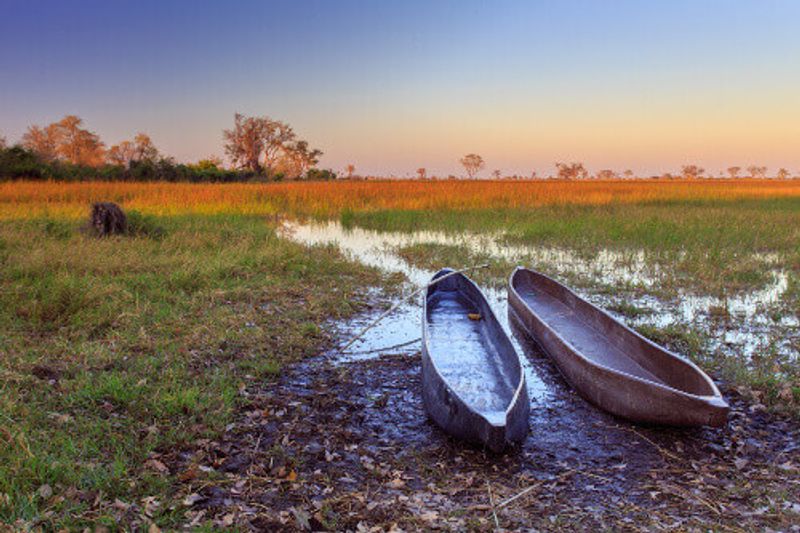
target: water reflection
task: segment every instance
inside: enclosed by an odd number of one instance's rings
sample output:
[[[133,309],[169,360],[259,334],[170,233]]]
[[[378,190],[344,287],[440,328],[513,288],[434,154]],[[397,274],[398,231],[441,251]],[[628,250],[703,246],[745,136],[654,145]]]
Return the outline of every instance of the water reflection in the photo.
[[[572,275],[583,276],[605,286],[637,286],[645,289],[657,287],[661,275],[660,267],[649,262],[643,250],[619,251],[600,249],[591,258],[568,249],[528,246],[509,243],[499,234],[455,234],[433,231],[403,232],[381,232],[360,228],[345,228],[337,221],[318,223],[302,223],[287,220],[281,229],[286,236],[308,245],[335,244],[347,255],[365,264],[390,272],[401,272],[416,287],[427,284],[434,272],[412,266],[396,253],[399,248],[419,244],[433,244],[464,247],[472,252],[484,254],[516,264],[531,265],[565,276]],[[621,302],[649,311],[635,318],[616,315],[631,326],[647,324],[659,327],[687,325],[710,333],[711,349],[719,349],[730,354],[747,356],[764,349],[773,339],[780,339],[778,349],[794,356],[791,337],[781,334],[788,328],[797,328],[799,324],[796,316],[791,315],[772,320],[767,311],[779,303],[788,286],[787,273],[775,268],[771,272],[772,282],[762,289],[725,298],[682,292],[674,299],[662,300],[651,295],[642,296],[599,294],[581,291],[582,295],[597,305],[612,309]],[[392,316],[370,331],[349,350],[355,353],[343,357],[351,359],[376,356],[381,348],[403,344],[420,337],[420,298],[415,298],[413,302],[404,303]],[[506,321],[506,288],[484,287],[487,297],[502,321]],[[546,388],[529,371],[529,386],[533,394],[546,394]],[[347,329],[342,335],[352,334],[365,324],[355,321],[339,326]],[[418,343],[399,347],[392,353],[412,353],[419,349]],[[726,321],[713,320],[710,310],[725,309]]]

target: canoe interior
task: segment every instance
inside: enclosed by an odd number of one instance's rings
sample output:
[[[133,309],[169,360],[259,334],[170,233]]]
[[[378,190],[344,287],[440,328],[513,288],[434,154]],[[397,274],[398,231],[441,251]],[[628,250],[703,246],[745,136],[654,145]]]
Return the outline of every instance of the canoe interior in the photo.
[[[705,396],[718,394],[712,384],[700,373],[680,358],[645,340],[631,330],[591,304],[578,297],[564,286],[540,274],[527,270],[521,270],[515,273],[512,282],[519,296],[539,318],[583,356],[597,364],[647,380],[700,396]]]
[[[428,346],[431,360],[444,380],[463,401],[493,424],[502,425],[506,423],[506,412],[511,403],[520,380],[521,369],[513,349],[494,318],[487,316],[488,305],[480,295],[473,294],[473,287],[457,274],[431,287],[427,299]],[[469,318],[469,313],[479,313],[482,318],[476,321]]]

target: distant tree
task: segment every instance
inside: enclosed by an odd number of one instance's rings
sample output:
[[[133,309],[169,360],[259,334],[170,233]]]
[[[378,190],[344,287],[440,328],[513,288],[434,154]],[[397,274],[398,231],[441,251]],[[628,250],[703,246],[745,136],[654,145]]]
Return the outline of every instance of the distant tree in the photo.
[[[282,173],[287,177],[295,179],[306,175],[308,171],[317,164],[322,154],[321,150],[310,148],[308,142],[303,140],[299,140],[286,144],[275,165],[277,171]]]
[[[705,169],[696,165],[682,165],[682,177],[689,179],[695,179],[701,177],[705,173]]]
[[[7,145],[7,142],[5,137],[0,135],[0,150],[5,149],[6,149]]]
[[[555,163],[558,178],[571,180],[576,179],[586,179],[588,176],[588,172],[582,163],[578,162],[569,163],[557,162]]]
[[[427,176],[426,169],[427,168],[421,167],[417,169],[416,173],[418,177],[418,179],[423,180],[425,180]]]
[[[765,178],[767,170],[766,166],[751,165],[746,168],[749,173],[751,178],[761,179]]]
[[[632,170],[628,169],[626,169],[623,173],[623,174],[626,179],[633,179],[634,177],[634,173]]]
[[[614,171],[610,169],[603,169],[597,172],[596,177],[599,180],[613,180],[619,178],[618,174]]]
[[[125,140],[116,145],[112,145],[107,152],[106,155],[108,162],[114,165],[129,167],[131,162],[134,160],[135,152],[135,145],[130,141]]]
[[[501,178],[501,170],[497,169],[493,171],[492,172],[492,177],[496,180],[500,180]]]
[[[665,172],[661,177],[661,179],[670,180],[674,179],[675,177],[672,173],[668,172]]]
[[[55,128],[50,127],[42,128],[36,125],[31,125],[22,138],[22,145],[42,159],[46,161],[54,161],[57,157],[57,141]]]
[[[104,159],[104,146],[96,134],[81,127],[83,120],[74,115],[68,115],[56,124],[57,153],[66,160],[74,164],[89,166],[100,166]]]
[[[780,168],[777,173],[776,178],[779,179],[786,179],[790,176],[790,172],[785,168]]]
[[[536,170],[532,170],[534,171],[531,171],[530,179],[533,180],[537,179],[538,175]]]
[[[346,165],[345,170],[347,174],[347,178],[350,179],[352,178],[356,169],[355,165],[351,163]]]
[[[218,157],[214,156],[209,156],[209,157],[202,159],[195,163],[186,165],[193,170],[204,171],[213,171],[221,169],[223,164],[222,159]]]
[[[295,135],[291,127],[284,123],[266,116],[262,117],[249,117],[236,113],[234,119],[234,129],[223,131],[226,153],[234,164],[240,167],[260,174],[264,170],[272,171],[279,158],[284,154],[290,142],[295,141]]]
[[[481,170],[485,167],[485,163],[482,157],[478,154],[470,153],[459,160],[466,172],[469,179],[474,179]]]
[[[159,157],[159,153],[148,134],[139,132],[135,137],[133,142],[134,148],[134,155],[133,160],[141,162],[145,161],[148,162],[155,162]]]
[[[741,166],[732,166],[727,168],[727,171],[731,179],[735,179],[738,178],[738,175],[741,170]]]
[[[30,127],[23,137],[22,144],[43,159],[49,161],[60,159],[77,165],[92,166],[100,166],[104,160],[104,145],[96,134],[81,127],[83,120],[74,115],[67,115],[63,119],[44,128],[35,125]]]

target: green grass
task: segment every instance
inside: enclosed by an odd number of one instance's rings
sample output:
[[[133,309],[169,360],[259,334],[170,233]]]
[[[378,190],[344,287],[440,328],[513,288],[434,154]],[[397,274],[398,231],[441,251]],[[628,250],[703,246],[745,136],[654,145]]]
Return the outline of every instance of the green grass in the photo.
[[[223,216],[146,217],[133,214],[133,236],[98,239],[89,235],[78,222],[48,219],[0,222],[0,459],[0,522],[38,524],[46,529],[71,528],[106,521],[114,527],[113,501],[133,503],[146,496],[157,496],[162,503],[156,521],[169,527],[173,518],[168,503],[176,485],[173,478],[149,471],[143,466],[149,454],[177,449],[222,432],[240,401],[240,387],[274,378],[285,364],[316,353],[327,340],[321,326],[326,319],[346,317],[358,309],[357,288],[382,281],[376,272],[346,261],[331,247],[306,248],[277,237],[272,227],[259,217]]]
[[[800,270],[800,198],[775,200],[672,202],[586,206],[553,206],[534,209],[448,210],[430,212],[389,210],[370,212],[347,212],[346,221],[349,225],[384,231],[438,230],[452,233],[471,232],[479,233],[494,232],[503,233],[508,241],[515,244],[569,248],[590,256],[600,248],[616,250],[641,249],[653,263],[668,267],[670,275],[665,281],[667,287],[695,287],[716,294],[762,286],[769,281],[771,264],[764,254],[777,254],[781,265],[791,270]]]

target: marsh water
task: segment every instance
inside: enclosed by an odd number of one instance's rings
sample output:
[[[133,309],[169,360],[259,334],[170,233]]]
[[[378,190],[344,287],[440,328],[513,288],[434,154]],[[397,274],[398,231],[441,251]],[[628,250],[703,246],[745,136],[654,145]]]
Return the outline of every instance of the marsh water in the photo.
[[[647,291],[658,286],[662,267],[649,261],[644,250],[621,251],[600,249],[591,254],[581,253],[565,248],[526,246],[511,243],[501,234],[455,234],[433,231],[401,232],[380,232],[356,227],[347,229],[337,221],[303,223],[295,221],[285,221],[281,232],[289,238],[308,245],[334,245],[351,258],[389,273],[402,273],[413,289],[427,285],[435,271],[422,269],[410,264],[397,253],[400,248],[420,244],[458,246],[474,252],[541,270],[555,276],[580,276],[604,287],[640,287],[635,295],[627,291],[594,291],[590,288],[576,291],[593,303],[605,308],[629,326],[650,325],[661,328],[671,326],[699,329],[708,335],[708,350],[719,350],[730,356],[750,357],[762,350],[776,349],[791,357],[796,357],[791,331],[797,334],[798,319],[793,315],[774,317],[769,313],[780,301],[788,286],[787,273],[777,268],[770,272],[771,281],[764,287],[724,298],[685,291],[670,299],[662,299]],[[421,296],[401,303],[393,314],[368,331],[343,354],[336,354],[337,360],[346,361],[376,357],[382,353],[414,353],[418,351],[421,326]],[[508,332],[506,287],[482,287],[497,316]],[[363,316],[358,319],[335,325],[342,338],[355,335],[375,316]],[[528,367],[528,385],[532,397],[547,395],[547,388]],[[627,317],[613,311],[618,304],[631,305],[645,311],[634,317]],[[714,309],[725,308],[730,318],[723,321],[713,320]],[[460,268],[468,265],[438,265]],[[521,352],[515,338],[516,349]]]

